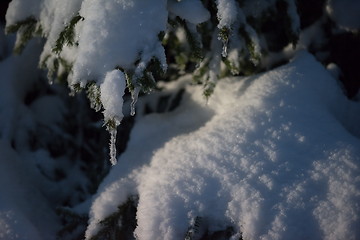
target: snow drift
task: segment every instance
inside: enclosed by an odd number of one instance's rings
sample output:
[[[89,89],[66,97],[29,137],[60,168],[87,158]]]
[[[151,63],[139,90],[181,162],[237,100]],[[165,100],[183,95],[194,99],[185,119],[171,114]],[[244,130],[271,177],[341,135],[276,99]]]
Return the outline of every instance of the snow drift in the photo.
[[[309,53],[301,52],[288,64],[261,75],[245,78],[231,78],[221,81],[207,105],[202,96],[202,89],[197,86],[186,86],[186,93],[179,108],[166,114],[151,114],[139,119],[133,131],[127,149],[100,187],[91,207],[89,226],[87,230],[88,239],[99,230],[98,222],[112,213],[131,195],[139,195],[137,214],[138,225],[134,233],[138,239],[184,239],[187,229],[196,219],[201,219],[198,231],[213,232],[233,227],[233,240],[242,233],[243,239],[359,239],[360,207],[360,176],[359,172],[360,156],[359,126],[360,118],[360,104],[347,100],[335,79]]]

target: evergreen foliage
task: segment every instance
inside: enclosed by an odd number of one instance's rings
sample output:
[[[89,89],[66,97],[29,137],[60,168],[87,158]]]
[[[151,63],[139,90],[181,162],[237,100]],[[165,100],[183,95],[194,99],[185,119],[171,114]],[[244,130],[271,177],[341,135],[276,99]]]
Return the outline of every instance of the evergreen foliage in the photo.
[[[30,39],[31,39],[35,36],[41,36],[42,32],[41,28],[38,24],[37,20],[31,16],[27,18],[14,24],[7,27],[6,28],[6,33],[17,33],[17,40],[14,47],[14,53],[19,54],[20,54]]]
[[[125,240],[134,239],[133,232],[136,227],[136,207],[137,197],[135,196],[133,197],[129,197],[125,203],[118,207],[118,211],[112,214],[100,222],[101,228],[97,234],[90,238],[90,240]]]
[[[222,56],[222,61],[227,69],[221,77],[225,77],[229,74],[249,74],[254,73],[260,70],[257,66],[261,60],[261,53],[258,48],[260,47],[257,42],[262,34],[261,30],[263,24],[266,23],[269,17],[279,19],[278,24],[282,25],[279,31],[284,31],[283,35],[287,35],[287,42],[296,44],[298,37],[298,32],[294,32],[291,27],[291,18],[287,13],[288,3],[284,0],[277,0],[275,6],[271,5],[258,16],[244,15],[245,19],[241,20],[243,12],[239,7],[239,18],[242,22],[222,26],[217,30],[221,16],[218,11],[217,6],[222,1],[203,1],[204,6],[207,7],[211,15],[210,20],[197,26],[179,17],[170,17],[167,31],[158,33],[160,42],[162,42],[167,50],[167,59],[171,61],[169,64],[176,63],[178,69],[183,70],[192,71],[199,67],[199,63],[203,61],[208,61],[216,56],[209,56],[210,51],[214,51],[211,55],[218,54],[215,49],[211,48],[211,42],[219,39],[222,43],[223,47]],[[77,47],[79,43],[75,38],[76,32],[75,28],[78,23],[87,20],[78,13],[66,24],[52,47],[53,56],[51,52],[43,61],[41,65],[46,67],[52,73],[57,73],[60,66],[64,67],[63,71],[68,73],[64,75],[68,77],[72,69],[72,61],[61,55],[64,47]],[[155,79],[161,79],[164,72],[164,68],[158,58],[155,55],[147,64],[147,66],[134,76],[134,72],[140,61],[134,62],[134,67],[130,68],[119,66],[130,78],[128,84],[129,90],[134,93],[135,86],[140,88],[142,92],[148,92],[156,87],[156,83]],[[28,40],[35,36],[42,36],[47,38],[48,34],[42,33],[40,21],[32,17],[28,18],[7,27],[7,32],[18,32],[18,42],[15,48],[15,52],[20,52]],[[208,81],[207,77],[199,81],[204,72],[209,70],[209,64],[202,64],[204,69],[196,72],[201,72],[195,75],[196,82],[200,82],[205,85],[204,95],[209,97],[216,82],[207,83]],[[228,51],[232,50],[241,51],[237,58],[233,59],[228,57]],[[179,39],[176,33],[182,30],[185,31],[186,39]],[[236,2],[240,7],[244,5],[246,1],[238,1]],[[85,87],[86,89],[91,86],[92,90],[86,90],[89,92],[93,92],[93,85],[91,84]],[[245,46],[239,45],[239,39],[243,39]],[[261,46],[265,54],[268,51],[265,45]],[[249,65],[255,65],[250,70]],[[89,97],[96,97],[90,93]],[[218,31],[218,34],[209,34]],[[76,88],[73,84],[69,87]],[[280,34],[277,32],[272,35]],[[89,79],[90,82],[95,79]],[[92,103],[97,100],[91,100]],[[189,64],[192,62],[196,65]]]
[[[62,51],[62,47],[65,45],[73,46],[74,42],[75,33],[74,28],[75,26],[81,19],[83,22],[84,18],[79,15],[76,15],[76,16],[72,18],[69,24],[65,26],[64,30],[60,33],[55,45],[53,49],[52,49],[54,53],[58,54]]]

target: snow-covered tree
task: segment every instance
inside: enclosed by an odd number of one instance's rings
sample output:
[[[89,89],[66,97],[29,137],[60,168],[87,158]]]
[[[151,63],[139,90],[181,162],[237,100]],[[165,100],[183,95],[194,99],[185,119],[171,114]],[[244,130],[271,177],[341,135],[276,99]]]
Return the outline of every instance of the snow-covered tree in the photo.
[[[42,182],[54,189],[46,192],[50,196],[63,186],[70,188],[51,201],[52,206],[62,206],[58,211],[64,222],[58,236],[68,239],[79,237],[86,230],[86,239],[258,239],[285,239],[291,236],[290,228],[294,227],[298,238],[355,238],[360,236],[354,227],[358,222],[359,208],[355,203],[359,199],[358,154],[359,139],[352,139],[328,119],[337,118],[355,137],[360,135],[359,128],[354,124],[360,117],[351,113],[359,110],[359,104],[350,103],[336,86],[336,82],[306,50],[312,53],[339,79],[341,72],[332,57],[331,41],[339,32],[358,37],[359,23],[357,1],[328,0],[306,5],[306,1],[284,0],[12,0],[7,11],[5,29],[8,34],[17,33],[13,51],[21,56],[7,56],[1,66],[31,63],[29,76],[15,74],[15,69],[5,78],[18,83],[7,83],[0,102],[9,102],[14,109],[0,105],[3,116],[11,115],[9,121],[0,119],[2,141],[12,142],[13,146],[0,147],[1,152],[10,156],[14,150],[27,159],[42,159],[33,163],[34,173],[40,172]],[[328,140],[322,149],[311,149],[312,144],[322,138],[303,127],[309,123],[321,130],[334,128],[340,138],[339,143]],[[107,176],[109,166],[105,162],[104,134],[99,125],[99,116],[89,110],[87,105],[103,115],[103,123],[110,134],[110,162],[114,167]],[[126,142],[136,108],[137,120],[126,151],[117,164],[116,140]],[[288,145],[300,153],[308,152],[308,158],[302,162],[305,170],[289,159],[302,160],[286,150]],[[306,119],[307,110],[317,118],[327,120],[324,125]],[[311,226],[302,226],[312,211],[313,215]],[[331,189],[324,194],[313,192],[327,185]],[[337,223],[343,223],[343,227],[330,227],[331,218]],[[295,57],[292,62],[276,70],[271,70]],[[17,115],[26,120],[11,123]],[[343,171],[356,180],[344,179]],[[332,213],[326,215],[332,204],[336,205]],[[326,85],[326,91],[322,94],[320,84]],[[342,106],[348,106],[352,111],[344,111]],[[339,186],[349,191],[333,190]],[[101,181],[97,194],[90,200]],[[66,177],[71,172],[78,178]],[[44,81],[44,70],[49,83]],[[303,215],[297,211],[305,208]],[[36,70],[36,64],[43,70]]]
[[[86,88],[92,107],[97,110],[103,109],[104,117],[107,127],[111,133],[111,163],[116,164],[114,145],[116,134],[116,128],[123,118],[122,107],[122,98],[127,87],[130,91],[133,99],[132,110],[133,115],[136,101],[140,92],[147,92],[155,88],[156,80],[160,80],[168,68],[168,64],[177,64],[177,68],[194,72],[195,81],[204,84],[204,96],[210,96],[216,84],[218,78],[229,74],[252,74],[261,68],[261,55],[268,52],[266,35],[260,31],[267,18],[278,17],[285,37],[284,42],[296,44],[298,36],[300,24],[294,0],[264,1],[237,1],[233,0],[203,1],[198,0],[170,1],[161,0],[155,1],[107,1],[103,2],[93,1],[29,1],[13,0],[6,15],[7,23],[6,32],[17,32],[17,40],[15,44],[15,52],[20,53],[27,41],[36,36],[42,37],[46,40],[40,58],[40,66],[47,69],[50,82],[54,79],[67,81],[70,88],[75,92]],[[166,59],[172,59],[169,63]]]

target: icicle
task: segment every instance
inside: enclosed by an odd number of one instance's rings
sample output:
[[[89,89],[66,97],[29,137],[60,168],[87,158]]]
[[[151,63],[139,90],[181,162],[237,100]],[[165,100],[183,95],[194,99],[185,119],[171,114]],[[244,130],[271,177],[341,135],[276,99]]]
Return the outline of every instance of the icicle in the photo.
[[[117,130],[116,126],[109,129],[110,135],[110,144],[109,142],[110,150],[110,161],[113,166],[117,163],[116,154],[116,140]]]
[[[54,81],[53,78],[54,72],[52,70],[48,70],[47,76],[48,82],[49,85],[53,85]]]
[[[222,55],[225,59],[227,56],[227,50],[228,46],[227,46],[228,44],[228,40],[224,41],[223,42]]]
[[[132,93],[131,111],[131,116],[134,116],[135,114],[135,106],[138,99],[138,96],[140,92],[140,87],[135,87],[134,91]]]

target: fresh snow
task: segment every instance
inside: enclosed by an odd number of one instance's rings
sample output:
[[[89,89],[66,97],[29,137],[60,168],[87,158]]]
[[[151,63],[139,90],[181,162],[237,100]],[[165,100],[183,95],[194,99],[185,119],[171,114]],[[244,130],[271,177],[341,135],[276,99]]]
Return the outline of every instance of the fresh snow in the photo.
[[[201,87],[187,85],[182,103],[175,111],[164,114],[152,114],[137,118],[127,149],[100,186],[91,207],[89,224],[86,234],[88,239],[99,230],[98,222],[111,214],[130,196],[139,195],[136,235],[139,240],[170,239],[184,239],[188,227],[199,217],[199,232],[224,230],[229,226],[234,227],[236,236],[241,232],[244,239],[360,239],[360,207],[360,177],[359,173],[360,157],[360,103],[347,100],[337,82],[326,69],[307,52],[300,52],[290,63],[261,75],[244,78],[231,78],[220,81],[208,103],[203,99]],[[169,86],[168,91],[179,88],[189,79],[185,78]]]
[[[117,67],[121,67],[126,69],[133,68],[133,64],[138,60],[150,61],[153,56],[157,57],[166,65],[164,50],[158,40],[158,34],[162,31],[166,31],[167,17],[166,0],[142,0],[138,1],[132,0],[119,0],[121,1],[109,0],[102,2],[91,0],[84,0],[79,14],[86,19],[80,24],[79,37],[79,48],[77,57],[74,63],[74,73],[73,77],[74,81],[80,81],[84,85],[89,78],[95,80],[104,78],[106,73],[113,70]],[[138,55],[141,51],[141,56]]]
[[[159,40],[159,34],[166,31],[168,17],[167,0],[108,0],[99,2],[95,0],[65,0],[61,1],[51,0],[35,0],[27,1],[15,0],[10,3],[6,16],[7,26],[11,26],[21,20],[32,18],[36,19],[43,35],[46,39],[45,45],[41,54],[40,65],[49,68],[49,78],[53,78],[55,61],[60,58],[73,66],[68,78],[69,87],[73,87],[76,83],[85,88],[89,82],[95,82],[99,85],[103,82],[105,77],[115,69],[121,69],[134,72],[133,85],[138,86],[137,79],[141,77],[149,62],[154,58],[159,60],[164,71],[167,67],[164,47]],[[61,52],[55,54],[52,50],[56,47],[56,42],[64,28],[69,26],[71,19],[79,14],[82,18],[74,27],[74,35],[73,44],[65,43]],[[206,11],[199,1],[196,5],[196,10]],[[201,18],[203,22],[208,18],[204,12]],[[118,93],[123,89],[113,89]],[[194,19],[195,13],[193,12],[190,17]],[[59,74],[63,70],[60,65]],[[105,109],[105,114],[111,112]],[[114,114],[113,118],[118,118]]]
[[[123,101],[123,97],[126,85],[126,82],[124,73],[118,70],[113,70],[107,74],[103,82],[100,86],[100,96],[104,109],[104,116],[106,122],[113,119],[114,117],[116,121],[120,123],[123,117],[122,109]]]
[[[236,1],[232,0],[217,0],[216,2],[218,10],[218,14],[217,16],[219,20],[218,28],[220,29],[224,27],[232,28],[231,27],[231,25],[238,20],[238,14],[239,8]],[[242,20],[244,20],[243,17]]]
[[[200,0],[184,0],[180,1],[176,0],[169,0],[167,3],[167,7],[169,11],[177,16],[190,22],[190,23],[197,24],[207,21],[210,17],[210,13],[209,12],[203,5]]]

